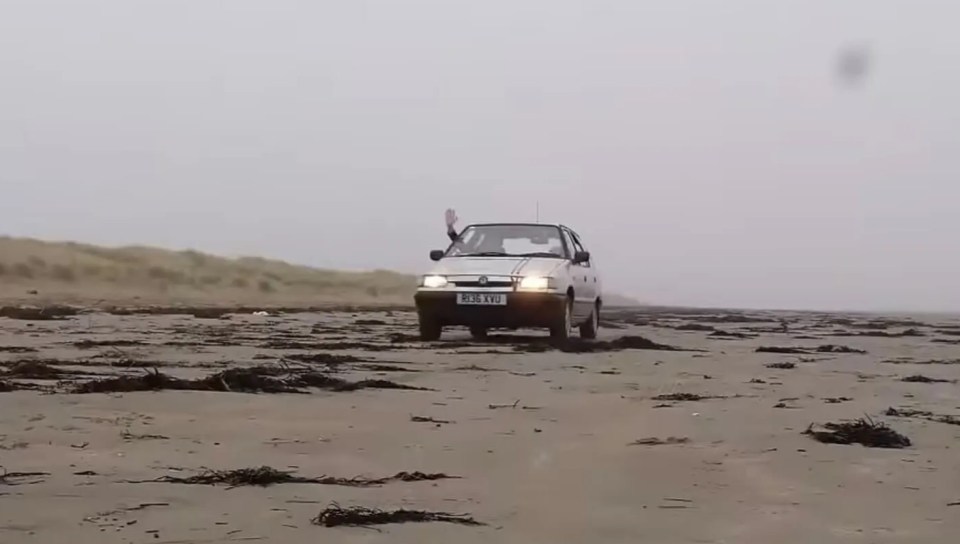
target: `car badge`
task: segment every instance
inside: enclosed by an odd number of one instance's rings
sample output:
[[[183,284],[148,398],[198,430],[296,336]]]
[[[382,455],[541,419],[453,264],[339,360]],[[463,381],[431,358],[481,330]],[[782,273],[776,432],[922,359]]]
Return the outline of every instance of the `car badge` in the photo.
[[[479,283],[482,287],[483,286],[487,285],[488,281],[488,278],[485,276],[480,276],[479,279]]]

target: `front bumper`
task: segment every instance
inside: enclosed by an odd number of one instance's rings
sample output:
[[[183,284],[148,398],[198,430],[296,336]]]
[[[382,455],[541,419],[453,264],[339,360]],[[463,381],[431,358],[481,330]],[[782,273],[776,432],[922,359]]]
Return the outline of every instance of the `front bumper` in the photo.
[[[463,305],[457,304],[457,290],[420,290],[414,296],[418,314],[436,321],[440,326],[474,326],[492,328],[548,327],[556,323],[558,317],[563,315],[567,298],[565,294],[553,292],[522,292],[514,291],[506,293],[507,304],[499,306]]]

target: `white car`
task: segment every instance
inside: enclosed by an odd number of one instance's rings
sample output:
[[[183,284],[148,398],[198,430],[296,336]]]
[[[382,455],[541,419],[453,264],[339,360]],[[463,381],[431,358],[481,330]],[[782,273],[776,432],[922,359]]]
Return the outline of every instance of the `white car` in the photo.
[[[600,280],[590,255],[575,232],[563,225],[516,223],[468,225],[446,250],[434,250],[429,255],[436,265],[421,278],[415,297],[421,339],[430,341],[439,339],[445,326],[468,326],[474,337],[484,337],[490,328],[510,328],[543,327],[549,329],[551,337],[561,340],[568,338],[572,328],[578,327],[581,338],[595,339],[599,326],[599,314],[602,304]]]

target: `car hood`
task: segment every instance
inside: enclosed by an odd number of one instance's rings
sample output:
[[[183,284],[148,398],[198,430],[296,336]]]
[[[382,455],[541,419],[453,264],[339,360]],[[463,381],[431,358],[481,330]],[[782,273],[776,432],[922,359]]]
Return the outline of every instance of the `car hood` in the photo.
[[[429,274],[442,275],[480,275],[495,276],[499,275],[508,276],[514,275],[525,276],[548,276],[562,266],[566,261],[562,259],[538,257],[449,257],[441,260],[430,270]]]

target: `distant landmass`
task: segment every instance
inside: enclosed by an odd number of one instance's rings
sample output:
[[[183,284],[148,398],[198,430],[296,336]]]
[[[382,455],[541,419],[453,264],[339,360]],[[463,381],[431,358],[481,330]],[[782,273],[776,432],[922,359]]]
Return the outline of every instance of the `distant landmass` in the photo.
[[[179,251],[143,246],[108,247],[72,242],[54,242],[23,238],[0,237],[0,299],[5,303],[50,303],[96,305],[126,305],[179,304],[307,307],[326,304],[371,305],[411,305],[416,283],[416,276],[385,270],[363,271],[347,271],[316,268],[256,257],[227,258],[191,250]],[[627,297],[610,294],[605,296],[606,305],[631,306],[639,303]]]
[[[627,307],[640,306],[643,304],[635,299],[625,296],[611,293],[604,295],[604,305],[608,306]]]

